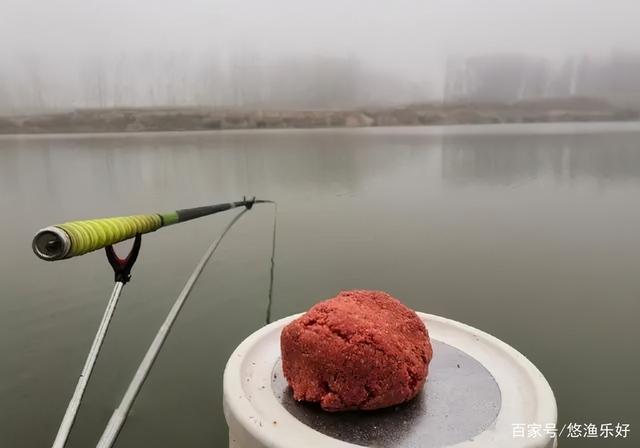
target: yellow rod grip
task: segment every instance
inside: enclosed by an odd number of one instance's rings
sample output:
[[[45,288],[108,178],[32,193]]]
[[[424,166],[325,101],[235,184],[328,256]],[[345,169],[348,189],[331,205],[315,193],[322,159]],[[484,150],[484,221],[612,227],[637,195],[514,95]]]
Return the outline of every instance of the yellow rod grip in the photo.
[[[162,226],[162,221],[159,215],[155,214],[148,215],[137,215],[122,217],[108,218],[69,222],[55,226],[65,231],[70,240],[70,248],[65,258],[81,255],[125,240],[133,237],[137,234],[142,234],[154,231]]]

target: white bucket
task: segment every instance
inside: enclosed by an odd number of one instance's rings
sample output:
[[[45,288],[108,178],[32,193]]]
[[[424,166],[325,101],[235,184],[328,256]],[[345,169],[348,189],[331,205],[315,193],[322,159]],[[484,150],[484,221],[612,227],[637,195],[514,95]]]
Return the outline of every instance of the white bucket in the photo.
[[[555,397],[547,381],[536,367],[519,352],[491,335],[461,323],[433,315],[418,313],[428,328],[434,351],[424,392],[409,403],[387,410],[367,412],[327,413],[312,405],[295,403],[282,375],[280,357],[280,334],[283,327],[300,315],[291,316],[265,326],[245,339],[231,355],[224,373],[224,411],[229,430],[229,445],[233,448],[309,448],[318,447],[341,448],[369,446],[384,447],[453,447],[460,448],[483,447],[554,447],[553,431],[544,432],[558,422]],[[526,429],[539,424],[542,430],[531,436]]]

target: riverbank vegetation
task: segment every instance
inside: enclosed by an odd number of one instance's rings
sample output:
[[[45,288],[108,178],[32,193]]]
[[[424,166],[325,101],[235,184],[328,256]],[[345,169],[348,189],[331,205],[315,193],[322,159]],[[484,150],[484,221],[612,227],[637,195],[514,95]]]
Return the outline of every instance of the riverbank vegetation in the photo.
[[[395,107],[362,108],[347,110],[327,109],[305,110],[284,109],[276,110],[255,110],[244,108],[205,108],[199,107],[82,109],[18,116],[0,116],[0,134],[127,132],[192,131],[233,129],[355,127],[517,123],[552,122],[629,121],[640,119],[640,112],[636,109],[619,107],[602,100],[583,98],[566,98],[523,101],[508,103],[426,103]]]

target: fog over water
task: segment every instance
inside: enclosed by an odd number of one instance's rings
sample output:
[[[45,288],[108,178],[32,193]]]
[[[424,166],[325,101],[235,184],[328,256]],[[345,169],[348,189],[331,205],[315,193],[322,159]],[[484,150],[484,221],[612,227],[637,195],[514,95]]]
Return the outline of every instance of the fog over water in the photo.
[[[529,0],[399,0],[391,2],[357,0],[312,2],[287,0],[234,2],[226,0],[141,1],[109,0],[0,0],[0,113],[17,113],[59,108],[133,106],[174,106],[178,105],[323,108],[447,99],[500,100],[573,95],[601,96],[615,100],[629,99],[629,94],[640,91],[640,41],[637,29],[640,5],[637,1]],[[506,79],[507,90],[486,85],[483,79]]]

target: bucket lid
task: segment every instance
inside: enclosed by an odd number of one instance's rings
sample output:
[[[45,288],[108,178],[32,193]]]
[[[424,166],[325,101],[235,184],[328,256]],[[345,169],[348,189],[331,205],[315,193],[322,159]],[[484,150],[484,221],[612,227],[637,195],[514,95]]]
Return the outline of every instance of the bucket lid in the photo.
[[[554,440],[550,438],[513,438],[514,424],[555,424],[557,419],[556,402],[550,386],[538,369],[520,353],[495,337],[459,322],[428,314],[417,313],[429,330],[434,353],[425,387],[420,395],[408,403],[378,411],[330,413],[323,411],[316,405],[295,402],[282,373],[280,354],[280,335],[282,328],[300,315],[287,317],[264,327],[254,333],[239,345],[229,359],[224,374],[224,410],[230,433],[240,447],[265,446],[283,448],[297,448],[301,446],[342,448],[364,446],[409,448],[502,446],[517,447],[552,447]]]

